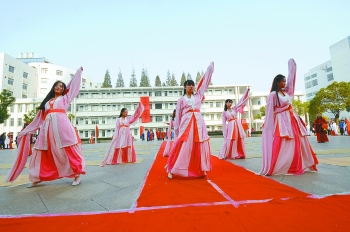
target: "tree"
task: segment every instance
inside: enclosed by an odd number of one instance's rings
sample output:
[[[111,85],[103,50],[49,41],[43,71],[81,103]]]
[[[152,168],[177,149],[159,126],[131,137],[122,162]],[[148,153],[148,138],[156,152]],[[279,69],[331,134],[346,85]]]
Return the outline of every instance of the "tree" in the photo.
[[[336,82],[336,81],[329,85],[325,88],[321,88],[316,94],[312,100],[310,101],[309,110],[310,115],[315,116],[319,112],[325,112],[332,113],[334,116],[336,122],[339,118],[340,111],[346,110],[350,103],[350,83],[342,82]]]
[[[10,117],[10,115],[8,112],[8,107],[11,107],[16,100],[8,90],[4,89],[3,90],[0,94],[0,124],[2,123]]]
[[[192,80],[191,74],[189,72],[187,75],[187,80]]]
[[[165,82],[163,82],[162,85],[164,88],[166,86]]]
[[[300,116],[305,116],[305,122],[307,122],[308,121],[306,115],[309,110],[308,111],[309,103],[310,102],[305,102],[303,103],[302,101],[293,99],[292,104],[292,106],[295,112]]]
[[[28,112],[28,114],[24,114],[23,122],[24,120],[24,122],[29,124],[30,123],[34,120],[35,116],[38,114],[39,108],[40,107],[36,107],[36,108]]]
[[[169,70],[167,72],[166,83],[165,81],[166,86],[170,86],[171,84],[171,76]]]
[[[116,84],[116,88],[118,88],[125,87],[124,82],[121,71],[119,68],[118,78]]]
[[[173,73],[172,76],[170,83],[170,86],[178,86],[178,84],[175,78],[175,76]]]
[[[265,116],[266,108],[267,107],[263,106],[259,108],[261,109],[260,110],[261,114],[260,113],[261,117],[264,117]]]
[[[180,85],[183,86],[185,81],[186,81],[186,76],[184,72],[183,71],[182,76],[180,81]]]
[[[202,76],[201,75],[198,70],[196,77],[196,79],[195,83],[198,84]]]
[[[147,74],[147,70],[146,70],[143,68],[142,70],[140,83],[140,87],[151,87],[149,78]]]
[[[157,87],[161,87],[162,85],[162,83],[159,76],[157,75],[155,79],[155,86]]]
[[[111,80],[109,72],[109,70],[107,69],[105,74],[103,83],[102,84],[101,88],[110,88],[112,87]]]
[[[261,119],[261,114],[256,114],[255,116],[254,114],[254,118],[253,116],[254,120]]]
[[[71,123],[72,123],[72,121],[75,117],[75,115],[70,113],[67,115]]]
[[[134,69],[133,67],[130,81],[129,87],[137,87],[137,81]]]

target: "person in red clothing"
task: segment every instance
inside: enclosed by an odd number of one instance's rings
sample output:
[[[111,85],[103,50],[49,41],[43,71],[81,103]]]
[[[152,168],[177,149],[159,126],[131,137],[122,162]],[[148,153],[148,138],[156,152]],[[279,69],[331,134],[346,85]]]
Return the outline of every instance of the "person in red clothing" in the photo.
[[[326,120],[322,117],[321,113],[318,113],[318,115],[314,122],[314,130],[316,131],[317,141],[319,143],[324,143],[329,141],[328,139],[327,132],[328,124]]]

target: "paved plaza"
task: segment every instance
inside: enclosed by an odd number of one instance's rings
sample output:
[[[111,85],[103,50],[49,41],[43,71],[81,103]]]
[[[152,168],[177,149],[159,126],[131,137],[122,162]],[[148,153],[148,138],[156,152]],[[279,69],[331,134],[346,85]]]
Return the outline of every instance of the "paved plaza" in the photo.
[[[16,182],[11,185],[2,181],[11,167],[17,149],[0,151],[0,215],[43,214],[52,214],[86,212],[104,212],[131,208],[138,196],[146,175],[152,164],[161,143],[160,141],[136,141],[135,146],[137,157],[137,164],[108,165],[102,168],[99,166],[109,145],[108,143],[88,144],[82,145],[86,161],[86,175],[82,176],[81,185],[71,187],[72,179],[65,178],[49,182],[44,182],[33,188],[27,188],[28,182],[28,167],[24,170]],[[300,176],[288,175],[283,175],[268,177],[282,183],[296,188],[302,191],[317,195],[324,195],[350,192],[350,136],[339,136],[329,137],[330,143],[318,144],[315,136],[310,136],[309,140],[319,160],[318,172],[311,172]],[[247,159],[242,160],[230,160],[221,162],[231,162],[257,173],[261,167],[261,137],[246,138]],[[211,138],[211,149],[213,154],[217,155],[223,142],[223,138]],[[213,170],[219,167],[213,166]]]

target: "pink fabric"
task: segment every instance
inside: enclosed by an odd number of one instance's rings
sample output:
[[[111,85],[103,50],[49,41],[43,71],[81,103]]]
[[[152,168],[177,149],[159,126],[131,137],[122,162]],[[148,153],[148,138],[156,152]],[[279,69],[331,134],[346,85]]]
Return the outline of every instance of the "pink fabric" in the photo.
[[[288,63],[289,65],[289,74],[286,87],[284,90],[285,96],[279,94],[279,99],[280,105],[278,105],[276,94],[276,92],[271,92],[267,99],[266,112],[263,132],[262,145],[263,150],[262,159],[262,168],[259,174],[266,175],[271,175],[291,173],[296,174],[302,173],[304,169],[311,167],[315,167],[317,160],[306,137],[307,133],[298,116],[290,106],[294,95],[294,90],[296,70],[296,66],[294,60],[290,59]]]
[[[171,134],[173,123],[174,125],[174,121],[172,120],[170,120],[170,121],[167,133],[168,140],[167,141],[166,146],[163,153],[163,157],[165,157],[169,156],[169,153],[171,149],[173,141],[172,143],[171,139],[172,133]],[[174,139],[175,141],[175,138]]]
[[[108,150],[105,157],[100,166],[102,167],[107,164],[112,164],[123,163],[123,159],[122,160],[123,155],[119,155],[123,148],[131,148],[127,150],[128,158],[124,160],[127,160],[127,162],[136,162],[136,155],[134,150],[133,139],[130,128],[130,125],[136,124],[137,119],[141,116],[144,109],[143,105],[140,102],[133,115],[126,117],[124,121],[122,121],[122,118],[117,118],[116,123],[115,129],[112,141]],[[125,151],[121,153],[125,154]]]

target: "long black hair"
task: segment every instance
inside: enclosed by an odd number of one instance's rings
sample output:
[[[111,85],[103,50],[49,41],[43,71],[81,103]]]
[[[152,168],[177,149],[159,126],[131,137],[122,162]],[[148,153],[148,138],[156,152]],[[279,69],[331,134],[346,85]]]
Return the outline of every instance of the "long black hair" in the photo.
[[[279,74],[274,78],[270,92],[270,94],[273,90],[274,92],[275,90],[278,103],[278,106],[280,106],[280,103],[278,94],[279,88],[279,83],[286,77],[281,74]]]
[[[126,108],[122,108],[120,113],[119,118],[122,117],[122,113],[128,109]]]
[[[186,86],[191,85],[195,86],[195,84],[193,80],[186,80],[184,83],[184,92],[183,97],[186,93],[186,88],[185,90]]]
[[[176,114],[176,109],[174,109],[172,117],[173,122],[174,121]]]
[[[227,111],[227,108],[226,103],[231,102],[232,103],[234,102],[230,99],[228,99],[225,101],[224,110]]]
[[[45,104],[51,99],[55,97],[55,93],[54,89],[55,87],[58,83],[62,83],[63,87],[62,96],[65,95],[66,89],[66,84],[64,82],[60,81],[56,81],[53,85],[50,91],[44,99],[40,105],[39,110],[45,110]]]

